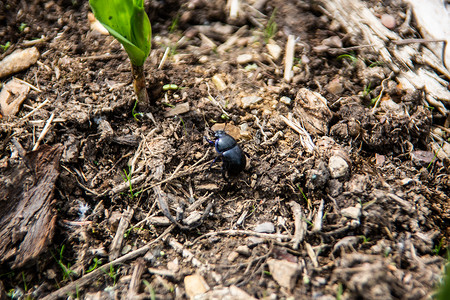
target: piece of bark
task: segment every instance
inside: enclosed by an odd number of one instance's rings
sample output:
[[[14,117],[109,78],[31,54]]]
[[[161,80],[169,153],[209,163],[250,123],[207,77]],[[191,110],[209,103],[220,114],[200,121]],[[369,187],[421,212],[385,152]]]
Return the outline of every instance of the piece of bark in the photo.
[[[43,145],[36,151],[29,152],[25,155],[24,160],[29,169],[24,164],[6,171],[0,179],[0,264],[11,262],[11,268],[19,268],[37,258],[47,247],[54,234],[56,215],[52,205],[55,183],[59,175],[59,161],[64,147],[60,144],[52,146]]]
[[[14,78],[4,85],[0,93],[0,111],[3,116],[11,116],[16,115],[19,110],[20,106],[26,98],[30,89],[29,86]]]
[[[112,243],[111,244],[110,249],[110,253],[109,257],[110,261],[112,261],[119,257],[121,249],[125,231],[127,230],[131,219],[134,214],[134,209],[130,207],[128,207],[126,211],[124,211],[120,220],[119,225]]]

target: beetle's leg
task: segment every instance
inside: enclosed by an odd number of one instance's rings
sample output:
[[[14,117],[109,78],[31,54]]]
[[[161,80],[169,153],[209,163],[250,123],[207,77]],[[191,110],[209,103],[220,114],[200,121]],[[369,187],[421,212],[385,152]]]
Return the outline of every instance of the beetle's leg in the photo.
[[[224,154],[219,154],[219,156],[218,156],[212,161],[208,170],[212,170],[211,169],[213,165],[219,158],[222,159],[223,155]]]
[[[205,140],[211,145],[214,145],[215,143],[215,141],[214,140],[210,140],[205,136],[204,135]]]

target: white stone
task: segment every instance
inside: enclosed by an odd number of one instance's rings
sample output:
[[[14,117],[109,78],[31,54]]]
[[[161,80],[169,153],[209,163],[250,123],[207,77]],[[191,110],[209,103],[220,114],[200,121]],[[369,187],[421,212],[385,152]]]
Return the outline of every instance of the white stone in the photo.
[[[244,109],[250,107],[252,105],[256,104],[262,100],[264,98],[257,96],[247,96],[242,98],[241,97],[241,102],[242,106]]]
[[[276,44],[267,44],[266,47],[269,53],[272,57],[274,60],[278,60],[280,57],[282,52],[282,48]]]
[[[296,263],[291,262],[284,260],[271,259],[267,261],[271,275],[276,282],[281,286],[291,290],[293,289],[299,276],[301,272],[301,267]]]
[[[349,167],[347,162],[346,161],[346,160],[339,156],[335,155],[330,157],[328,165],[329,170],[332,178],[339,178],[344,176],[347,175]]]
[[[255,231],[261,233],[273,233],[275,231],[274,224],[270,222],[265,222],[260,224],[259,224],[255,227]]]
[[[359,207],[349,207],[341,210],[341,214],[345,217],[358,220],[361,214],[361,208]]]
[[[242,54],[238,56],[236,61],[237,61],[238,64],[246,64],[252,61],[253,61],[253,55],[251,54]]]
[[[204,294],[206,292],[210,289],[204,278],[200,275],[196,274],[192,275],[189,275],[184,278],[184,282],[186,293],[190,299],[198,295]]]
[[[292,101],[292,99],[286,96],[282,96],[279,101],[287,105],[290,105]]]

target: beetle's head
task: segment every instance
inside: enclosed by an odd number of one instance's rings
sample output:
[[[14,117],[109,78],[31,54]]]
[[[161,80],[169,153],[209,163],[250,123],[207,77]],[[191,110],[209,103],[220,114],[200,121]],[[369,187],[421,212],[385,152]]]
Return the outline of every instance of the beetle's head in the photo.
[[[226,134],[224,130],[218,130],[216,131],[215,132],[215,137],[218,138],[219,138]]]

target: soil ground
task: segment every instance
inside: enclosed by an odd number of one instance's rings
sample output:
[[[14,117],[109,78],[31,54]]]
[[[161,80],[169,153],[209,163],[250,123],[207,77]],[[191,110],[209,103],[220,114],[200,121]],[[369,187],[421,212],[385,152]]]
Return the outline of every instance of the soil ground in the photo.
[[[11,43],[11,47],[0,54],[0,60],[28,41],[43,36],[44,40],[36,45],[40,53],[39,62],[14,76],[40,89],[31,91],[16,117],[0,119],[0,165],[2,218],[6,219],[14,200],[14,188],[25,191],[37,184],[19,150],[20,146],[29,154],[48,119],[53,114],[53,124],[40,144],[63,147],[48,214],[54,218],[46,244],[35,258],[14,268],[14,255],[0,265],[0,296],[41,298],[75,282],[114,259],[146,247],[144,253],[116,264],[62,297],[98,299],[131,297],[165,299],[186,299],[191,289],[202,290],[186,279],[195,273],[203,277],[209,289],[204,298],[222,298],[237,290],[256,298],[279,299],[423,299],[431,296],[440,280],[448,246],[450,180],[447,161],[437,160],[429,149],[430,135],[437,125],[444,125],[445,117],[422,104],[423,91],[406,92],[396,83],[395,76],[382,83],[392,72],[369,46],[332,53],[326,46],[345,48],[359,46],[312,1],[263,0],[258,13],[248,8],[237,20],[230,19],[225,1],[145,1],[153,27],[152,52],[144,67],[152,106],[134,119],[132,112],[135,103],[128,58],[117,41],[90,29],[88,1],[7,1],[0,2],[0,44]],[[234,136],[248,156],[246,171],[228,179],[222,177],[220,160],[209,169],[216,152],[204,139],[226,123],[225,130]],[[302,118],[301,88],[316,92],[326,98],[326,106],[313,107],[325,129],[309,130],[316,149],[309,151],[283,117]],[[283,78],[283,51],[279,57],[268,55],[267,44],[276,44],[283,50],[289,34],[297,37],[293,80],[287,84]],[[400,1],[366,1],[378,15],[391,14],[401,25],[408,7]],[[184,225],[192,217],[196,221],[188,228],[171,225],[161,209],[161,197],[174,217],[184,205]],[[113,255],[113,241],[125,210],[130,216],[118,254]],[[295,271],[287,285],[277,274],[294,266]],[[172,108],[188,102],[190,109],[179,115],[172,115]],[[20,119],[47,98],[49,102],[26,119]],[[385,84],[384,97],[376,110],[371,107]],[[170,53],[163,67],[157,68],[167,47]],[[137,289],[129,288],[134,273],[138,280]],[[234,35],[238,38],[226,48],[219,48]],[[411,22],[409,37],[420,37]],[[19,253],[19,236],[10,247]],[[179,89],[164,90],[166,84],[178,85]],[[303,227],[303,236],[294,235]],[[136,276],[139,265],[144,273]],[[247,105],[244,100],[256,100]]]

